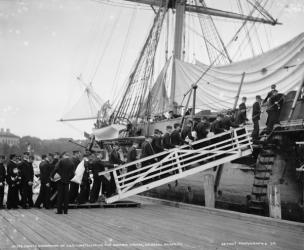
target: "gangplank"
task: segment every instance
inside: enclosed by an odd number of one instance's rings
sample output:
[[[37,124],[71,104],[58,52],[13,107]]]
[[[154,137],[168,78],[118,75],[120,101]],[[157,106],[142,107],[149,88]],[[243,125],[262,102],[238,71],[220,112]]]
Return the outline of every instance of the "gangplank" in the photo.
[[[130,163],[124,164],[110,170],[100,172],[99,175],[110,174],[114,177],[117,190],[117,194],[107,198],[105,203],[112,203],[171,182],[215,167],[252,153],[252,142],[251,137],[246,128],[239,128],[219,134],[211,138],[207,138],[194,142],[190,145],[186,145],[156,154],[152,156],[146,157]]]

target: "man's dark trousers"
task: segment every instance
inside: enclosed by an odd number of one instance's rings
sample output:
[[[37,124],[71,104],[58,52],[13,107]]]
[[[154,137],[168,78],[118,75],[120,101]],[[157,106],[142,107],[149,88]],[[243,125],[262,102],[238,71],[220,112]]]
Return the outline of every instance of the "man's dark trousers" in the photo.
[[[64,183],[60,181],[58,181],[57,186],[58,195],[57,198],[57,211],[58,213],[62,213],[62,211],[65,213],[67,213],[68,209],[69,195],[69,185],[68,183]]]

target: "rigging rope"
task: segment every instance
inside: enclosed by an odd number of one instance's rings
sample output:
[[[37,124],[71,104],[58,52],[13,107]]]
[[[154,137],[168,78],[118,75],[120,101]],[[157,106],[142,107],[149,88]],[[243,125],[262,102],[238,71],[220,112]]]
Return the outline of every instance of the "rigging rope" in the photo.
[[[102,61],[106,51],[107,51],[109,45],[113,35],[116,30],[116,29],[118,22],[119,18],[120,20],[122,10],[120,10],[118,16],[118,18],[116,18],[111,32],[110,35],[106,41],[105,47],[104,48],[101,54],[96,67],[94,72],[91,78],[90,82],[93,82],[95,78]]]
[[[113,93],[113,99],[115,99],[115,94],[117,90],[118,85],[117,82],[119,73],[120,75],[122,63],[124,62],[125,56],[129,42],[130,33],[134,23],[135,17],[137,13],[137,9],[133,9],[133,11],[131,17],[129,21],[127,32],[124,42],[124,44],[122,48],[122,52],[120,57],[117,69],[114,77],[113,84],[111,89],[111,93]]]

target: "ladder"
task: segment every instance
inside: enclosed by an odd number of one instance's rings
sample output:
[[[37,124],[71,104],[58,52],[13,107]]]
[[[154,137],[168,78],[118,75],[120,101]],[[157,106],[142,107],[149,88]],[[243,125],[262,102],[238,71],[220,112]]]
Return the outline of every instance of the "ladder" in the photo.
[[[252,190],[253,199],[250,202],[250,204],[249,209],[253,212],[257,213],[261,215],[265,214],[267,210],[267,187],[269,182],[271,178],[273,168],[276,155],[272,149],[263,149],[260,153],[258,157],[257,162],[254,173],[254,180]]]
[[[245,127],[218,134],[213,137],[193,142],[189,145],[185,145],[128,163],[119,166],[107,171],[100,172],[99,175],[111,174],[114,178],[116,186],[117,193],[112,196],[105,199],[106,203],[112,203],[120,200],[171,182],[215,167],[252,153],[252,142],[250,134]]]

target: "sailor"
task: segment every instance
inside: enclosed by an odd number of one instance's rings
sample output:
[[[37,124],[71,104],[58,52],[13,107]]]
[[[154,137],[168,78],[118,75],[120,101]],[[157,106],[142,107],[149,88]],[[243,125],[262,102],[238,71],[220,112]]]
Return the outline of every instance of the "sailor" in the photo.
[[[129,147],[127,154],[127,163],[129,163],[137,160],[137,150],[139,145],[138,142],[134,141],[131,147]],[[133,165],[128,166],[128,172],[135,171],[137,168],[135,164]]]
[[[152,141],[152,145],[153,149],[156,154],[162,152],[164,149],[162,143],[162,132],[160,130],[156,129],[155,128],[154,133]]]
[[[23,153],[23,160],[21,164],[20,163],[21,181],[21,194],[22,198],[21,201],[21,206],[24,208],[29,208],[33,207],[33,189],[32,191],[33,185],[34,174],[33,165],[33,160],[31,156],[30,156],[28,152]]]
[[[271,91],[269,92],[268,93],[266,97],[263,101],[262,104],[264,104],[273,96],[276,91],[277,93],[276,86],[277,85],[273,84],[271,86]]]
[[[51,184],[51,182],[50,177],[52,169],[53,154],[48,154],[48,156],[44,155],[42,155],[42,160],[40,164],[39,163],[40,177],[40,184],[41,182],[39,194],[35,202],[35,206],[36,208],[40,208],[41,204],[43,204],[44,208],[49,209],[50,207]]]
[[[233,112],[230,110],[229,109],[225,116],[223,116],[222,123],[225,130],[230,130],[232,128],[236,128],[239,126],[234,121],[233,116]]]
[[[215,135],[217,134],[225,132],[225,129],[222,121],[224,117],[223,114],[218,114],[215,121],[212,122],[211,127],[211,133],[212,131]]]
[[[53,179],[58,176],[57,185],[58,196],[57,197],[57,214],[62,214],[62,211],[65,215],[66,214],[68,213],[69,189],[69,185],[70,181],[74,175],[74,164],[72,160],[69,157],[68,153],[64,152],[62,155],[62,160],[61,158],[52,173],[51,176]]]
[[[184,141],[186,141],[190,142],[195,140],[195,139],[192,134],[193,125],[193,121],[192,120],[188,120],[186,124],[186,127],[185,125],[181,132],[181,136]]]
[[[4,194],[5,184],[6,170],[4,165],[5,161],[5,157],[4,155],[0,155],[0,209],[4,208],[3,204]]]
[[[196,125],[195,130],[197,134],[197,140],[200,140],[206,138],[209,131],[210,125],[210,124],[207,117],[203,117],[202,120],[199,118],[198,119],[198,123]]]
[[[155,154],[154,150],[152,146],[152,136],[147,136],[149,137],[146,137],[144,142],[142,144],[142,148],[141,157],[139,158],[143,158],[151,156]],[[156,158],[152,158],[147,160],[141,163],[142,167],[144,167],[152,164],[158,161],[158,159]],[[144,184],[145,184],[148,182],[146,181],[141,182]],[[147,169],[143,170],[146,171],[147,171]]]
[[[113,148],[110,154],[109,159],[110,163],[114,164],[118,164],[119,165],[124,163],[121,158],[120,155],[119,151],[120,147],[119,149],[119,145],[116,141],[113,145]]]
[[[241,104],[240,103],[237,117],[237,121],[236,121],[238,125],[246,124],[244,123],[249,120],[247,118],[247,114],[246,110],[247,112],[246,102],[247,98],[243,96]]]
[[[258,140],[259,134],[259,123],[261,111],[261,104],[262,100],[260,95],[258,95],[257,94],[255,103],[253,104],[252,115],[253,126],[252,137],[253,140]]]
[[[9,209],[14,208],[18,208],[19,202],[19,191],[21,183],[21,179],[20,172],[19,168],[17,164],[17,157],[14,153],[10,155],[10,160],[7,166],[7,172],[6,181],[8,185],[7,202],[7,208]]]
[[[74,182],[72,182],[70,183],[69,196],[69,203],[75,203],[76,201],[76,199],[79,193],[79,184]],[[81,156],[81,155],[80,151],[76,150],[74,150],[73,153],[73,157],[71,159],[74,165],[74,171],[75,173],[76,169],[80,162]]]
[[[163,137],[163,148],[166,150],[170,150],[168,149],[174,148],[174,146],[171,141],[172,126],[168,125],[167,127],[166,125],[166,132]]]
[[[89,162],[91,170],[92,170],[93,178],[93,183],[92,188],[90,192],[89,202],[92,203],[96,202],[98,199],[101,187],[102,181],[102,176],[99,176],[99,172],[101,172],[105,170],[104,165],[102,159],[104,158],[102,152],[101,152],[96,155],[92,154],[89,158]]]
[[[50,183],[50,207],[54,207],[56,203],[57,191],[57,185],[55,181],[51,178]],[[59,152],[55,152],[53,155],[53,159],[51,163],[50,162],[51,168],[50,172],[52,173],[54,170],[60,159],[60,155],[61,155]]]
[[[281,94],[279,94],[277,90],[274,90],[272,95],[269,100],[269,104],[267,110],[268,115],[266,123],[267,127],[267,132],[270,133],[273,129],[274,125],[277,123],[279,123],[279,119],[281,108],[283,104],[284,100],[283,101],[284,96]]]
[[[171,134],[171,142],[174,147],[177,147],[182,145],[186,142],[181,138],[181,125],[179,123],[175,123],[174,125],[174,129],[172,133]]]

